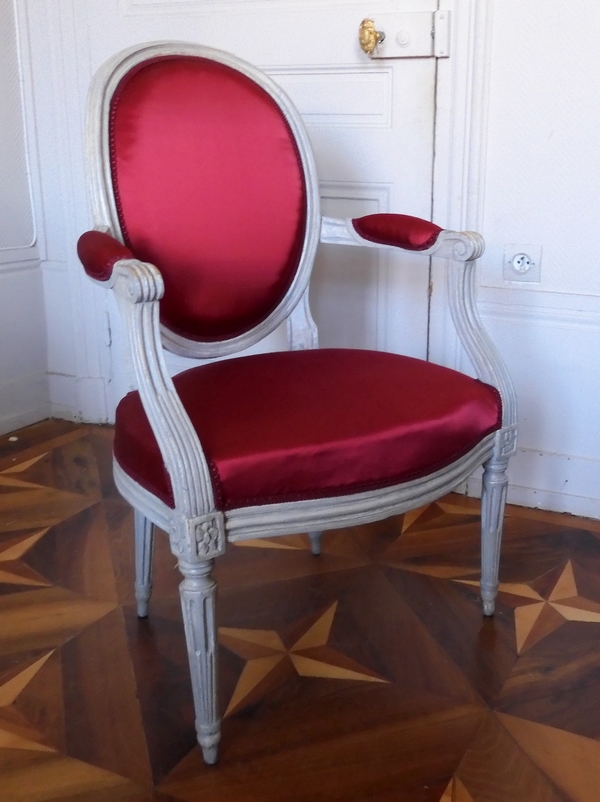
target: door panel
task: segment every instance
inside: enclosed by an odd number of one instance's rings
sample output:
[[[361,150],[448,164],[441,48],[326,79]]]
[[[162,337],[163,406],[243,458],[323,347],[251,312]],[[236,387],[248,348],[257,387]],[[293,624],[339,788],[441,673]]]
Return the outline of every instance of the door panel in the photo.
[[[364,16],[389,11],[435,11],[435,0],[319,0],[241,0],[237,2],[205,0],[89,0],[75,6],[83,30],[88,29],[88,54],[91,73],[119,49],[140,42],[164,39],[190,40],[229,51],[263,68],[285,89],[302,113],[314,148],[323,197],[323,212],[337,217],[392,211],[430,218],[431,209],[435,83],[435,59],[370,60],[358,46],[358,27]],[[422,357],[426,356],[429,276],[427,259],[366,249],[321,246],[318,255],[311,298],[323,345],[380,348]],[[283,347],[280,331],[272,335],[265,347]],[[179,360],[173,359],[173,370],[180,369]]]

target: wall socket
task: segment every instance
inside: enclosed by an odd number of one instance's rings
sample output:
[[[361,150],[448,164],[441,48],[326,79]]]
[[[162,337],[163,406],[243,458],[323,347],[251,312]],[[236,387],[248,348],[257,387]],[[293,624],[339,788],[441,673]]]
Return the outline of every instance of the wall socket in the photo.
[[[505,247],[503,265],[503,280],[511,282],[520,282],[541,283],[541,266],[542,246],[530,244],[506,244]]]

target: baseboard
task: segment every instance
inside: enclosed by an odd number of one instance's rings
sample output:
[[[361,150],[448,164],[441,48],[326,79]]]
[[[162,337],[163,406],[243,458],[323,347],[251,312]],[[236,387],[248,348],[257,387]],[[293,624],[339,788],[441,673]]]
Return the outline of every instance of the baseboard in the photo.
[[[511,460],[509,468],[509,483],[508,502],[516,505],[572,514],[577,516],[600,519],[600,460],[591,459],[522,448]],[[466,489],[469,496],[479,497],[481,493],[481,477],[476,475],[468,480]]]
[[[47,377],[45,373],[38,373],[4,382],[0,386],[0,434],[4,434],[48,418],[51,414]]]

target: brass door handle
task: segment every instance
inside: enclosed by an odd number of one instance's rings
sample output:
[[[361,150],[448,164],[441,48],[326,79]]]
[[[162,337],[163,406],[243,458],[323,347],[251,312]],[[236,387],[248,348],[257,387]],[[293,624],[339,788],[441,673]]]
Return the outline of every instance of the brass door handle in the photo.
[[[364,18],[359,27],[359,40],[361,48],[366,54],[370,55],[385,38],[385,33],[376,30],[373,19]]]

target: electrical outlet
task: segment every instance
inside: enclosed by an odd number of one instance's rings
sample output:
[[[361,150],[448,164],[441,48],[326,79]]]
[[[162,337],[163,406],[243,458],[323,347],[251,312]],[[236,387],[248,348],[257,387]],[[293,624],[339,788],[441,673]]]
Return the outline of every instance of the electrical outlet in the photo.
[[[541,283],[541,264],[542,246],[530,244],[507,244],[505,247],[503,265],[503,277],[505,281],[514,282],[520,282]]]

